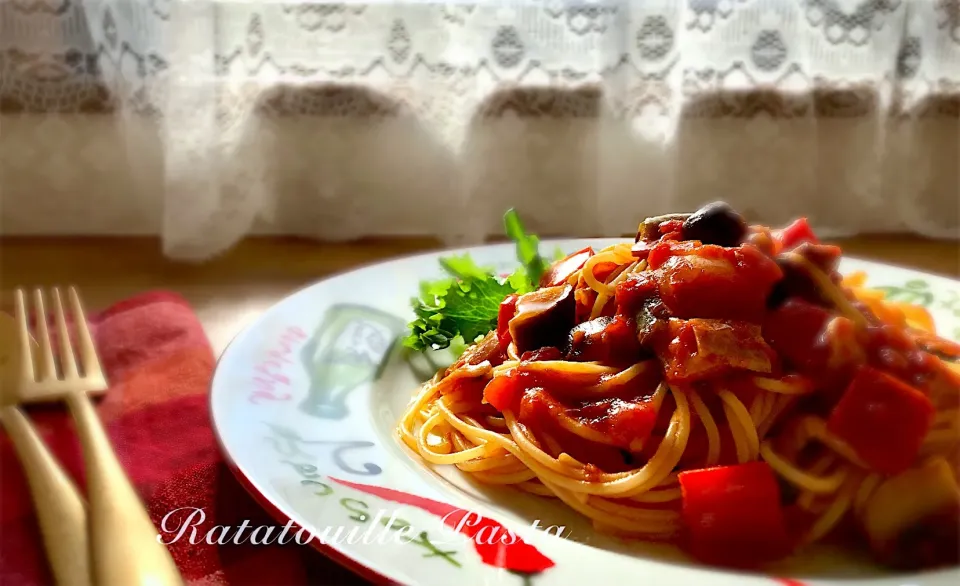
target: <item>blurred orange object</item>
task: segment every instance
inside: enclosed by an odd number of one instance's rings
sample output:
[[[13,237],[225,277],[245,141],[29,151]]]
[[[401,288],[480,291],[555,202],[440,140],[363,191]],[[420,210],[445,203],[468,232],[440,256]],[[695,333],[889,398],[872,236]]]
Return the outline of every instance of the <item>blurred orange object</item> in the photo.
[[[844,277],[842,284],[850,289],[856,298],[863,303],[883,322],[899,327],[909,327],[935,333],[936,328],[932,317],[926,309],[918,305],[902,302],[887,300],[885,292],[881,290],[864,287],[867,278],[865,272],[856,272]]]

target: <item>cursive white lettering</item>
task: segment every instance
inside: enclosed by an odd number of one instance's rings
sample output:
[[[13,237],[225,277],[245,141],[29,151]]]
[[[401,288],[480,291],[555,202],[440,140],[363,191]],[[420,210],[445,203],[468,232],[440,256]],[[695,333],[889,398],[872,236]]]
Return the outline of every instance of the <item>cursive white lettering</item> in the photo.
[[[250,543],[253,545],[269,545],[273,543],[270,537],[274,530],[274,526],[257,526],[250,535]],[[265,536],[258,540],[258,534],[261,530],[265,530]]]
[[[247,538],[240,539],[244,531],[249,528],[249,521],[245,519],[242,522],[237,531],[236,535],[234,536],[233,543],[237,545],[243,544]]]
[[[288,531],[292,528],[293,524],[293,520],[289,520],[284,526],[281,533],[278,538],[278,543],[281,545],[285,545],[290,542],[283,539],[287,536]]]
[[[178,531],[176,536],[171,541],[164,541],[161,534],[156,535],[158,542],[168,545],[177,542],[184,534],[189,527],[190,531],[190,536],[188,540],[191,544],[196,544],[196,527],[203,523],[205,519],[205,513],[203,509],[192,507],[182,507],[169,512],[165,515],[161,521],[161,529],[163,533],[170,533],[174,530],[167,528],[168,523],[179,511],[190,511],[190,514],[184,519],[182,524],[177,525]]]
[[[207,531],[205,539],[206,543],[211,544],[226,545],[229,541],[230,526],[216,525]],[[219,532],[219,535],[215,538],[216,533]]]
[[[310,542],[315,536],[308,531],[301,527],[295,535],[295,542],[299,545],[304,545]],[[302,537],[305,540],[301,541]]]

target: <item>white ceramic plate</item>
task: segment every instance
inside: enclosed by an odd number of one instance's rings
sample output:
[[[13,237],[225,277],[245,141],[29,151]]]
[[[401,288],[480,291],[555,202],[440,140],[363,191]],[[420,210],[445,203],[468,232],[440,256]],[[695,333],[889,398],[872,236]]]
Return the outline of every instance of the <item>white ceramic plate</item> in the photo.
[[[454,467],[430,469],[395,439],[394,426],[426,370],[405,359],[395,342],[412,316],[409,303],[422,279],[439,277],[438,256],[467,252],[480,264],[508,273],[516,267],[514,245],[506,244],[415,256],[363,268],[322,281],[282,300],[237,337],[221,357],[211,388],[212,419],[223,449],[241,482],[282,524],[290,520],[315,537],[311,544],[371,580],[417,585],[550,585],[618,583],[627,578],[646,585],[705,584],[739,586],[785,584],[872,584],[932,586],[960,584],[960,568],[914,575],[892,575],[843,551],[816,549],[767,569],[768,574],[738,574],[699,566],[673,548],[620,540],[597,534],[583,518],[552,499],[542,499],[506,488],[494,489],[476,485]],[[905,269],[844,258],[842,272],[867,271],[868,285],[890,287],[889,295],[925,305],[932,312],[942,336],[960,338],[960,286],[956,281]],[[513,546],[506,563],[512,570],[484,561],[473,540],[442,524],[444,512],[462,508],[504,525],[526,544]],[[568,240],[543,243],[545,251],[558,246],[568,252],[590,245],[600,249],[615,240]]]

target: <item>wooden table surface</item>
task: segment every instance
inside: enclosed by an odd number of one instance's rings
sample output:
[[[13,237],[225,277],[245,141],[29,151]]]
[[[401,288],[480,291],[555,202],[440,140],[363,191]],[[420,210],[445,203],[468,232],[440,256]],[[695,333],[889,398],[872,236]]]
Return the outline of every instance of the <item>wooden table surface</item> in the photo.
[[[124,298],[149,289],[168,289],[182,294],[194,307],[218,355],[238,332],[268,307],[290,293],[319,279],[373,262],[438,248],[438,243],[431,239],[405,239],[371,240],[345,244],[330,244],[304,240],[271,238],[246,240],[222,256],[201,264],[188,264],[167,260],[162,254],[159,241],[151,239],[116,238],[9,238],[0,240],[0,299],[7,304],[16,286],[46,286],[72,284],[79,286],[88,310],[103,308]],[[904,266],[960,278],[960,243],[953,241],[934,241],[904,236],[876,236],[837,241],[849,255]]]

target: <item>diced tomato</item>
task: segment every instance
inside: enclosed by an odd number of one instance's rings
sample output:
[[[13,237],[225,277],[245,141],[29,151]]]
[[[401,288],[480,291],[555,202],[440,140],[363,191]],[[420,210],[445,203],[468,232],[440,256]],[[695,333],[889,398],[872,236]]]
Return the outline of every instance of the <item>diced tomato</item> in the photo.
[[[767,463],[758,461],[742,464],[681,472],[678,476],[682,495],[682,513],[688,534],[688,547],[693,555],[710,563],[739,567],[750,566],[778,559],[790,553],[790,542],[786,528],[777,479]]]
[[[483,398],[485,402],[493,406],[500,412],[517,409],[520,396],[526,385],[532,378],[529,374],[520,372],[515,369],[511,369],[503,375],[493,377],[487,384],[483,392]]]
[[[594,253],[592,247],[587,247],[555,262],[545,271],[540,280],[539,287],[550,287],[560,285],[566,282],[568,278],[583,266],[586,262]]]
[[[441,386],[441,394],[462,393],[471,397],[479,397],[482,395],[486,382],[483,378],[475,377],[461,376],[450,385]]]
[[[846,318],[834,317],[828,310],[800,299],[789,299],[777,309],[767,314],[763,324],[763,336],[784,361],[798,371],[828,387],[844,386],[861,360],[857,353],[859,346],[855,330]],[[831,320],[841,320],[833,331],[828,331]],[[832,342],[827,335],[838,337]]]
[[[516,313],[516,308],[519,295],[513,294],[506,297],[500,304],[498,313],[497,336],[501,349],[506,350],[512,340],[509,328],[509,321],[513,318]]]
[[[659,295],[673,315],[683,318],[694,317],[759,321],[766,310],[767,298],[774,286],[783,276],[781,268],[771,259],[751,245],[729,248],[712,245],[690,246],[688,241],[674,245],[663,241],[649,254],[648,263],[653,266],[659,265]],[[667,247],[669,257],[662,258],[661,247]]]
[[[665,347],[662,343],[656,352],[664,366],[664,374],[667,380],[675,384],[687,384],[700,380],[726,375],[738,369],[768,374],[774,370],[775,354],[761,336],[761,330],[759,326],[743,322],[700,319],[683,320],[670,319],[669,340]]]
[[[629,448],[633,442],[642,442],[649,437],[657,420],[657,412],[652,402],[652,397],[628,400],[618,398],[608,398],[585,403],[577,407],[568,410],[567,414],[579,421],[581,425],[600,433],[613,444],[622,448]]]
[[[669,257],[676,256],[685,256],[701,249],[705,247],[698,241],[671,241],[656,242],[651,249],[647,258],[649,268],[654,270],[660,268]]]
[[[896,474],[905,470],[912,465],[933,422],[934,406],[927,396],[899,380],[875,368],[862,366],[829,417],[827,424],[827,430],[849,444],[860,458],[873,469],[884,474]]]
[[[531,361],[545,361],[560,360],[564,357],[562,353],[558,348],[550,346],[552,347],[543,347],[536,350],[524,352],[520,357],[520,360],[524,362]]]
[[[679,241],[683,239],[683,233],[680,231],[676,231],[672,232],[665,233],[661,238],[661,240],[670,240]]]
[[[866,328],[865,343],[870,360],[870,364],[919,389],[929,392],[930,397],[941,394],[935,387],[946,387],[942,390],[960,387],[960,373],[955,373],[951,376],[951,372],[934,353],[948,357],[959,348],[955,343],[937,338],[931,334],[924,338],[924,334],[885,324]]]
[[[637,326],[634,320],[622,315],[617,315],[605,329],[602,342],[607,348],[605,363],[617,366],[628,365],[636,362],[640,358],[641,348],[637,336]]]
[[[642,463],[633,462],[633,456],[624,457],[624,450],[616,447],[588,441],[572,433],[558,424],[557,420],[551,412],[551,405],[557,405],[542,388],[534,388],[523,393],[517,418],[532,430],[535,435],[541,436],[546,433],[555,441],[561,453],[566,453],[578,461],[588,464],[588,473],[590,469],[589,464],[597,468],[596,472],[605,472],[612,473],[626,471],[640,466]]]
[[[631,248],[631,254],[639,260],[647,259],[650,252],[656,244],[656,242],[642,240],[635,243]]]
[[[604,283],[609,277],[620,265],[613,262],[601,262],[593,266],[593,273],[595,278]]]
[[[683,220],[678,219],[674,219],[661,222],[658,226],[658,230],[661,235],[665,235],[674,232],[678,232],[682,231],[683,224]]]
[[[637,337],[637,327],[634,319],[621,314],[614,317],[603,317],[581,323],[571,331],[569,356],[572,361],[596,361],[613,366],[628,366],[634,364],[640,357],[642,348]]]
[[[828,349],[822,337],[828,323],[832,316],[826,309],[801,300],[789,299],[781,306],[767,315],[763,324],[763,334],[768,343],[792,366],[802,372],[810,372],[825,367],[828,359]]]
[[[635,441],[641,441],[648,437],[657,415],[649,401],[625,401],[621,399],[610,398],[579,405],[566,405],[542,388],[536,387],[524,391],[519,406],[518,417],[523,424],[548,429],[551,436],[557,439],[556,431],[567,428],[560,423],[561,419],[576,421],[578,425],[602,434],[615,446],[626,449]],[[581,461],[602,464],[594,459],[594,453],[600,445],[590,442],[584,442],[583,438],[572,437],[576,443],[587,444],[588,450],[581,450],[581,454],[587,458]],[[606,470],[612,462],[605,458],[602,463]],[[616,461],[622,464],[623,460],[617,453]]]
[[[773,233],[774,239],[779,242],[780,250],[788,250],[804,242],[820,243],[809,224],[807,218],[799,218],[786,227]]]
[[[640,310],[648,300],[658,295],[658,286],[657,282],[659,275],[652,271],[645,271],[637,273],[632,273],[615,288],[615,302],[618,312],[633,317]]]

